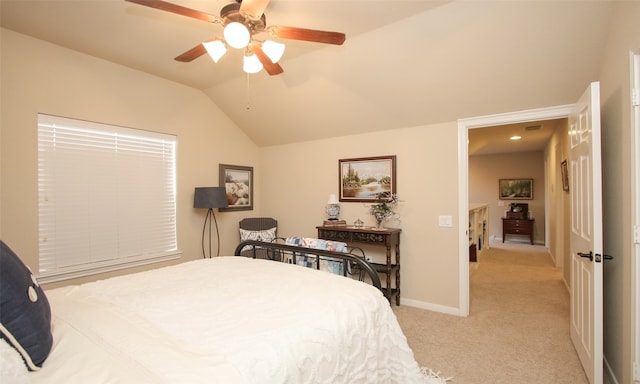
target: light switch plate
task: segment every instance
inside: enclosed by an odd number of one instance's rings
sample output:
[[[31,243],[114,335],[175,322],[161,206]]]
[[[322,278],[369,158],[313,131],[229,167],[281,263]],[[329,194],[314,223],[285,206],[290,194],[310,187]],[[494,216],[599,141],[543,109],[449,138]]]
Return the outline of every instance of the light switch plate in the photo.
[[[440,215],[438,219],[439,227],[452,227],[452,216],[448,215]]]

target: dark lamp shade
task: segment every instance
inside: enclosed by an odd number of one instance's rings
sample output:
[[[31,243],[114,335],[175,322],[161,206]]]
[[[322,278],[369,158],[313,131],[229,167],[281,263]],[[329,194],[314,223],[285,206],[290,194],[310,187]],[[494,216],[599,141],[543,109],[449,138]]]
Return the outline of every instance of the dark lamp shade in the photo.
[[[226,191],[225,187],[196,187],[194,197],[194,208],[223,208],[228,207],[228,203],[226,195]]]

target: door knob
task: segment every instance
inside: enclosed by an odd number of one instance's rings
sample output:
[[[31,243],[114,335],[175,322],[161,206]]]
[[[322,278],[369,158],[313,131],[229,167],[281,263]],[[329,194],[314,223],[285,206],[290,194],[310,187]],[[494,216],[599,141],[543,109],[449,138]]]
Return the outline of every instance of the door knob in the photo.
[[[598,263],[602,262],[602,257],[606,260],[610,260],[614,258],[613,256],[596,254],[595,257],[595,261]],[[594,257],[593,252],[590,251],[589,253],[578,252],[579,257],[588,258],[592,261],[593,261]]]
[[[593,254],[591,251],[587,253],[579,252],[578,253],[579,256],[585,258],[589,258],[592,262],[593,260]]]

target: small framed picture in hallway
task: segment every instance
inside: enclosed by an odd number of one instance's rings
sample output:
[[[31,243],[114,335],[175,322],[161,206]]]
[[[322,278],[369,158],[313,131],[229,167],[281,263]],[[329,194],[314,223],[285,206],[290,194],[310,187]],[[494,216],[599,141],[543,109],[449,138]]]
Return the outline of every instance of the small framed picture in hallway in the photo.
[[[568,167],[567,160],[565,160],[561,162],[561,169],[562,187],[564,191],[569,191],[569,184]]]

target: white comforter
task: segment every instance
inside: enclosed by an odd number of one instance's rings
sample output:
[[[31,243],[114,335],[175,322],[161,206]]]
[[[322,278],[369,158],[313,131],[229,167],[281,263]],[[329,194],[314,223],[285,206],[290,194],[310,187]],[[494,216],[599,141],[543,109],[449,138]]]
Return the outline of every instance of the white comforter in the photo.
[[[47,292],[53,311],[54,347],[42,370],[30,374],[33,383],[293,383],[386,383],[420,383],[424,380],[407,342],[387,301],[378,290],[366,284],[343,277],[294,265],[239,257],[220,257],[189,262],[174,266],[82,285],[55,289]]]

